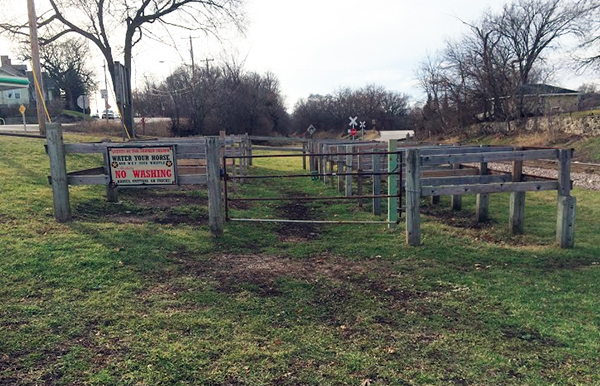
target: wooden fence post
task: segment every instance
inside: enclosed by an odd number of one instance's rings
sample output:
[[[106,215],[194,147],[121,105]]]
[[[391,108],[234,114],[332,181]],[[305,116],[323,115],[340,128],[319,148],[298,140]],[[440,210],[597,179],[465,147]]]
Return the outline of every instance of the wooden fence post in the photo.
[[[525,200],[526,196],[524,192],[510,192],[509,225],[509,233],[512,235],[524,233]],[[517,160],[513,162],[512,182],[522,182],[523,166],[523,161]]]
[[[455,211],[460,211],[462,208],[462,196],[460,195],[452,195],[451,198],[451,209]],[[451,169],[460,169],[460,164],[453,164]]]
[[[388,199],[387,221],[390,222],[387,228],[392,229],[397,227],[398,215],[398,186],[399,180],[398,175],[399,165],[399,161],[397,152],[398,148],[396,139],[390,139],[388,142],[388,152],[392,153],[394,154],[388,154],[388,176],[387,180],[388,188]]]
[[[302,144],[302,158],[303,170],[305,170],[307,169],[306,154],[307,144],[308,143],[304,142]]]
[[[381,175],[377,174],[381,172],[381,159],[379,154],[372,154],[372,168],[373,176],[372,174],[373,186],[373,196],[377,196],[381,194]],[[373,197],[373,214],[377,216],[381,215],[381,205],[379,197]]]
[[[349,175],[346,175],[345,184],[345,196],[348,197],[352,196],[352,182],[353,160],[353,156],[352,154],[348,154],[347,156],[346,154],[346,167],[345,172]],[[353,149],[353,145],[348,145],[344,148],[346,148],[346,153],[352,153]]]
[[[246,134],[247,143],[246,141],[247,147],[247,154],[245,154],[251,158],[248,158],[247,160],[247,164],[248,166],[252,166],[253,165],[252,152],[252,143],[250,139],[248,134]]]
[[[344,173],[345,170],[344,165],[344,157],[338,154],[336,157],[337,157],[337,161],[338,183],[338,190],[341,194],[344,190],[344,177],[339,174]],[[342,146],[337,145],[336,148],[336,153],[340,153],[343,151],[344,147]]]
[[[330,174],[329,179],[330,177],[330,182],[331,188],[334,188],[334,175],[333,177],[334,169],[334,164],[332,152],[332,147],[330,146],[328,147],[329,155],[329,160],[328,165],[329,163],[328,169]]]
[[[323,175],[324,171],[323,166],[323,157],[324,156],[321,155],[317,156],[317,172],[319,175],[317,179],[319,181],[323,182]],[[318,142],[316,152],[317,150],[317,154],[321,154],[323,153],[322,148],[323,148],[323,144]]]
[[[313,155],[315,151],[315,141],[314,139],[310,139],[309,146],[308,145],[309,157],[309,164],[311,175],[316,169],[316,160],[314,155]]]
[[[488,220],[489,216],[489,204],[490,194],[477,194],[476,201],[476,214],[478,222],[484,222]],[[479,175],[488,175],[488,166],[487,162],[482,162],[479,166]]]
[[[420,201],[421,193],[420,170],[420,151],[417,149],[408,149],[406,157],[406,243],[411,246],[420,246]]]
[[[65,151],[62,134],[62,130],[60,125],[47,125],[47,130],[46,134],[47,142],[47,150],[50,162],[50,170],[53,195],[53,202],[54,214],[57,221],[62,222],[69,221],[71,217],[69,193],[66,166]]]
[[[357,158],[357,195],[360,197],[363,195],[363,178],[361,174],[362,173],[361,156],[360,148],[356,148]],[[363,200],[364,199],[360,198],[358,200],[358,207],[361,208],[363,207]]]
[[[208,203],[209,215],[209,226],[212,234],[216,236],[222,235],[223,231],[222,203],[220,181],[219,138],[215,137],[207,137],[207,144],[206,154],[207,166]]]
[[[568,149],[560,149],[559,156],[558,183],[559,181],[558,196],[557,227],[557,235],[556,233],[557,242],[561,248],[574,248],[574,232],[576,205],[576,198],[571,196],[570,166],[572,150]]]

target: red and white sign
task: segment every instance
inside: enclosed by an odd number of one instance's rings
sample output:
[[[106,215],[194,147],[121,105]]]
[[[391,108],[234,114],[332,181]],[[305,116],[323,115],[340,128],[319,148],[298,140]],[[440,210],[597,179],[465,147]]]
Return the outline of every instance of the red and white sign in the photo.
[[[110,187],[125,186],[152,185],[173,185],[177,184],[176,173],[176,165],[175,154],[173,146],[163,146],[159,147],[107,147],[110,173]]]
[[[358,131],[354,128],[353,127],[350,131],[351,136],[356,136],[357,132]]]

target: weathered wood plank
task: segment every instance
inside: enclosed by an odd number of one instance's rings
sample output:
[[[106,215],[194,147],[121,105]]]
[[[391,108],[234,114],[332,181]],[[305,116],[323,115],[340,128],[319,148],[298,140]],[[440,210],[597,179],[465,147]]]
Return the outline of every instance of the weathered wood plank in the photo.
[[[574,248],[574,230],[575,222],[576,202],[576,198],[571,196],[559,196],[558,199],[557,228],[557,242],[561,248]]]
[[[195,174],[191,174],[187,175],[179,175],[178,177],[178,181],[180,185],[206,185],[208,180],[208,179],[207,175],[198,174],[194,175]]]
[[[390,174],[389,174],[387,179],[388,189],[388,195],[392,197],[388,197],[387,219],[390,224],[388,224],[388,228],[392,229],[397,227],[398,215],[398,199],[396,196],[398,195],[399,171],[399,158],[397,153],[388,154],[388,162]],[[398,141],[394,139],[388,140],[388,152],[396,152],[398,148]]]
[[[449,147],[447,146],[445,147],[441,147],[421,149],[421,156],[443,156],[450,155],[471,154],[492,153],[512,151],[515,149],[511,146],[495,147],[464,146],[453,146]]]
[[[422,188],[422,196],[442,195],[457,195],[482,194],[512,192],[543,191],[557,190],[558,186],[558,182],[552,181],[542,181],[538,182],[529,182],[489,184],[479,185],[481,184],[469,185],[431,187],[426,187]]]
[[[558,195],[561,196],[569,196],[571,189],[571,179],[570,175],[571,169],[570,164],[571,166],[572,150],[570,149],[562,149],[559,151],[558,168],[558,180],[559,184]]]
[[[454,211],[460,211],[462,208],[462,196],[460,195],[452,195],[451,198],[451,209]],[[461,165],[456,163],[451,166],[455,170],[459,170],[461,169]]]
[[[108,196],[109,192],[108,188],[109,176],[104,174],[100,174],[96,175],[68,175],[68,185],[107,185],[107,202],[116,202],[111,200]]]
[[[337,170],[338,174],[344,173],[345,171],[344,166],[344,162],[342,158],[343,157],[338,157],[337,166]],[[338,192],[342,193],[344,190],[344,180],[343,176],[338,176],[337,180],[338,184]]]
[[[420,228],[420,200],[421,194],[420,177],[420,159],[419,150],[415,149],[416,150],[408,150],[406,154],[406,212],[406,243],[411,246],[419,246],[421,233]]]
[[[467,154],[458,154],[431,156],[422,156],[422,166],[430,165],[443,164],[468,163],[476,163],[487,162],[523,160],[548,159],[554,159],[558,158],[558,149],[548,149],[546,150],[526,150],[516,151],[498,152]]]
[[[373,182],[373,186],[372,195],[377,196],[381,194],[381,175],[374,174],[372,177]],[[373,214],[377,216],[381,216],[381,201],[379,197],[374,197],[372,202],[373,210]],[[380,173],[380,165],[381,155],[372,155],[373,173]]]
[[[61,125],[48,125],[46,134],[47,142],[47,150],[50,161],[50,176],[53,194],[53,202],[54,214],[57,221],[62,222],[69,221],[71,217],[70,203],[67,172],[66,167],[65,148],[63,140]]]
[[[349,175],[346,175],[345,184],[345,196],[348,197],[352,196],[352,176],[351,174],[353,170],[353,164],[352,159],[353,161],[353,156],[352,154],[348,154],[347,156],[346,154],[346,167],[345,172]],[[347,145],[346,148],[346,153],[352,153],[353,146],[351,145]]]
[[[209,217],[209,226],[212,234],[216,236],[222,235],[223,231],[222,200],[221,195],[220,174],[219,146],[217,137],[209,137],[207,143],[207,173]]]
[[[475,176],[479,174],[476,168],[469,168],[467,169],[442,170],[424,171],[421,172],[423,178],[443,177],[460,176]]]
[[[524,230],[525,202],[526,197],[524,192],[511,192],[509,203],[509,234],[522,234]],[[523,169],[523,160],[513,160],[512,182],[518,182],[522,181]]]
[[[421,178],[421,184],[423,187],[451,185],[464,185],[477,184],[496,183],[511,182],[511,175],[477,175],[475,176],[444,177],[436,178]]]
[[[478,194],[476,200],[476,217],[478,222],[486,222],[489,218],[489,208],[490,198],[489,194]],[[481,176],[489,179],[496,178],[500,178],[505,180],[501,182],[507,182],[511,180],[511,176],[507,174],[501,175],[488,175],[488,164],[484,162],[479,164],[479,171]]]

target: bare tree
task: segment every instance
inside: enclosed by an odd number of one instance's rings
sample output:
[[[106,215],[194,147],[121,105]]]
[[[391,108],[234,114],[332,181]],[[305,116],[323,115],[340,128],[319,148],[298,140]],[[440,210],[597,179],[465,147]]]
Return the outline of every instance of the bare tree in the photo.
[[[90,52],[88,47],[88,43],[85,39],[68,38],[53,42],[44,46],[40,53],[41,65],[48,75],[49,78],[53,80],[61,91],[61,96],[67,108],[71,110],[77,110],[77,98],[81,95],[87,95],[96,89],[96,83],[94,77],[94,72],[88,66],[90,58]],[[23,55],[23,60],[29,60],[29,52]]]
[[[480,21],[473,23],[462,22],[469,27],[469,32],[458,41],[448,41],[445,49],[434,58],[429,58],[421,64],[416,75],[429,100],[423,107],[424,126],[436,121],[442,131],[463,126],[480,119],[509,120],[530,114],[524,93],[525,86],[540,81],[549,75],[549,68],[545,66],[545,56],[549,50],[559,47],[561,38],[568,35],[582,36],[589,29],[600,8],[600,2],[596,0],[517,0],[504,6],[501,12],[496,13],[489,11],[483,14]]]
[[[499,34],[505,39],[505,43],[510,49],[514,59],[512,63],[516,66],[520,84],[524,85],[530,83],[530,76],[537,62],[543,59],[543,53],[558,43],[558,39],[566,35],[584,36],[598,14],[600,2],[592,0],[521,0],[504,6],[503,11],[493,22]]]
[[[313,125],[320,131],[325,131],[341,133],[347,130],[349,116],[357,116],[370,124],[374,119],[379,130],[398,130],[407,129],[409,124],[409,116],[408,97],[403,94],[387,90],[383,87],[375,85],[368,85],[364,88],[355,90],[348,88],[341,89],[333,94],[324,95],[310,95],[307,99],[299,100],[295,106],[292,119],[294,130],[299,133],[303,133],[309,125]]]
[[[183,28],[190,30],[199,30],[216,35],[225,24],[232,24],[241,29],[242,17],[239,10],[242,0],[48,0],[49,7],[39,13],[38,26],[40,33],[40,44],[47,45],[71,33],[77,34],[92,42],[101,52],[106,60],[113,84],[116,88],[116,77],[115,62],[119,62],[119,57],[123,57],[125,88],[127,96],[131,101],[131,73],[132,55],[134,47],[145,36],[156,37],[156,31],[151,28],[155,25]],[[27,26],[25,22],[0,24],[0,29],[15,37],[28,36]],[[124,104],[122,113],[126,127],[133,131],[133,113],[131,104]]]

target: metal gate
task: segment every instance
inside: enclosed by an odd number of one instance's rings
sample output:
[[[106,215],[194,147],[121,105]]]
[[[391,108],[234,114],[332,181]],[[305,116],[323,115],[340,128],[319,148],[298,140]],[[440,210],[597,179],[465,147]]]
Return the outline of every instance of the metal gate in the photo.
[[[225,217],[226,221],[249,222],[332,224],[398,224],[400,220],[394,221],[373,221],[323,220],[248,218],[231,218],[230,213],[230,203],[239,202],[284,201],[294,200],[299,201],[330,201],[376,199],[398,199],[397,211],[399,215],[402,207],[402,157],[403,151],[374,151],[376,152],[361,153],[362,156],[383,156],[396,155],[398,160],[397,165],[393,171],[360,171],[352,172],[352,165],[349,172],[345,160],[343,170],[339,170],[339,160],[337,172],[333,172],[333,168],[327,172],[320,172],[312,161],[310,174],[302,173],[298,174],[252,175],[239,176],[235,175],[235,159],[245,159],[302,157],[304,154],[281,154],[237,156],[223,155],[223,170],[222,177],[224,184],[224,197]],[[236,180],[299,178],[316,179],[320,177],[339,178],[356,177],[361,178],[369,176],[378,177],[396,175],[398,183],[397,194],[382,194],[360,195],[325,197],[280,197],[270,198],[258,197],[230,198],[229,183]],[[354,156],[358,153],[350,152],[340,152],[338,153],[314,153],[310,155],[316,163],[320,157],[331,157]],[[233,159],[233,175],[228,173],[227,164],[228,159]]]

